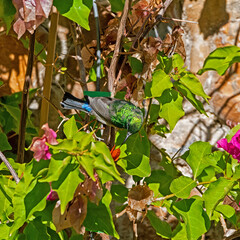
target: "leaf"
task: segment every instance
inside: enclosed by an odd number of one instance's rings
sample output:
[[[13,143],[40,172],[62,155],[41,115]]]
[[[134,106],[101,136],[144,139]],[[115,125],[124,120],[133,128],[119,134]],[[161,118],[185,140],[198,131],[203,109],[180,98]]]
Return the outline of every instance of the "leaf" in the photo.
[[[158,122],[159,113],[160,107],[160,105],[155,104],[151,104],[150,108],[149,117],[150,115],[149,124],[151,123]]]
[[[17,185],[16,188],[13,198],[14,216],[14,223],[10,233],[12,233],[24,224],[24,222],[30,218],[34,212],[43,210],[45,208],[46,204],[46,200],[47,196],[50,191],[50,187],[49,183],[43,183],[37,182],[37,178],[32,181],[31,182],[31,178],[29,179],[30,176],[26,171],[24,176]]]
[[[232,138],[238,131],[239,129],[240,131],[240,124],[239,124],[235,126],[231,129],[230,130],[228,133],[226,137],[228,142],[230,142]]]
[[[2,152],[7,150],[11,150],[12,148],[8,141],[8,139],[5,133],[1,132],[0,133],[0,151],[2,151]]]
[[[165,90],[171,88],[173,85],[170,79],[170,76],[166,74],[163,70],[158,70],[154,72],[152,76],[152,82],[151,91],[152,97],[160,97],[164,91]]]
[[[67,166],[62,173],[57,181],[52,182],[52,189],[55,190],[58,194],[59,198],[61,202],[61,214],[63,214],[67,205],[68,202],[73,199],[74,194],[77,187],[84,179],[83,175],[80,172],[77,164],[68,164]]]
[[[164,72],[167,74],[170,74],[171,70],[172,72],[173,65],[172,67],[173,59],[174,58],[169,58],[166,56],[161,52],[159,52],[157,56],[157,58],[159,62],[159,63],[156,67],[156,69],[160,69],[165,71]]]
[[[132,75],[136,74],[137,73],[142,73],[143,67],[143,63],[138,59],[134,57],[129,56],[128,58],[130,65],[130,66],[132,70]]]
[[[64,124],[63,129],[63,131],[67,138],[68,139],[72,139],[74,135],[75,134],[79,131],[78,130],[74,116],[73,116]]]
[[[177,81],[176,80],[173,84],[181,94],[185,96],[187,99],[199,112],[204,114],[207,115],[203,107],[203,103],[197,99],[196,98],[194,94],[185,86]]]
[[[208,101],[208,99],[211,98],[207,95],[206,95],[204,91],[201,83],[197,77],[193,74],[189,72],[184,72],[179,80],[179,82],[189,89],[192,93],[202,97],[204,98],[207,103]]]
[[[106,234],[110,235],[118,239],[119,239],[119,236],[115,229],[111,212],[110,208],[110,204],[112,199],[112,197],[109,191],[107,189],[106,191],[98,206],[95,204],[88,201],[87,215],[85,219],[83,224],[86,228],[89,231],[98,232],[102,232]]]
[[[236,46],[225,46],[227,47],[218,48],[211,53],[209,55],[205,60],[202,70],[201,68],[198,72],[199,76],[200,75],[207,71],[212,70],[213,70],[217,71],[219,75],[223,75],[227,70],[233,63],[240,62],[240,48]]]
[[[90,69],[89,74],[89,78],[88,82],[92,82],[91,81],[95,82],[97,79],[97,61],[95,61],[93,65]],[[101,60],[100,67],[100,78],[101,78],[105,77],[104,66],[104,62],[105,61]],[[109,94],[109,92],[98,92],[96,93],[95,91],[89,94],[95,95],[93,96],[94,98],[96,95],[100,95],[101,93],[101,96],[105,94],[104,93],[110,97]],[[87,91],[84,91],[84,95],[85,97],[85,92]],[[88,94],[87,96],[89,96]]]
[[[200,236],[206,232],[207,232],[210,227],[210,221],[202,206],[203,202],[201,200],[191,199],[185,199],[178,202],[175,202],[172,207],[176,211],[181,215],[184,221],[186,227],[187,237],[188,240],[197,240]]]
[[[0,12],[0,17],[5,23],[7,27],[7,33],[10,30],[11,24],[14,19],[14,16],[16,12],[16,10],[12,2],[13,1],[5,0],[0,0],[0,7],[1,5]]]
[[[148,210],[147,216],[152,226],[155,230],[157,234],[164,238],[170,238],[171,240],[172,233],[171,226],[165,221],[161,221],[159,217],[157,217],[153,210],[149,211]]]
[[[124,1],[122,0],[117,0],[119,1],[113,0],[109,0],[109,1],[111,4],[111,11],[115,12],[122,11],[124,6]]]
[[[193,176],[194,180],[201,174],[204,169],[211,165],[213,166],[216,165],[217,162],[214,161],[214,159],[207,158],[207,154],[208,156],[211,152],[212,146],[207,142],[201,142],[199,141],[194,143],[189,147],[190,151],[189,155],[188,155],[186,160],[192,169],[193,173]]]
[[[68,154],[61,152],[63,153],[60,153],[52,155],[51,160],[49,164],[48,171],[46,177],[43,178],[38,181],[42,182],[50,182],[57,181],[64,170],[64,169],[68,167],[68,166],[71,162],[72,158]]]
[[[101,142],[92,143],[92,151],[91,153],[94,159],[94,166],[96,170],[100,170],[104,171],[107,175],[110,175],[122,183],[124,183],[124,181],[120,176],[110,152],[105,143]],[[102,183],[106,183],[105,182],[103,178],[101,178]]]
[[[8,217],[13,211],[12,206],[12,199],[16,185],[16,183],[8,178],[5,177],[1,175],[0,178],[0,203],[1,201],[0,208],[0,218],[2,223],[9,220]]]
[[[135,175],[141,177],[146,177],[150,175],[151,171],[150,165],[149,162],[150,150],[150,146],[148,138],[146,132],[142,129],[139,133],[133,134],[120,149],[121,149],[121,154],[119,158],[120,160],[116,163],[120,166],[130,175]],[[120,145],[123,141],[126,136],[127,131],[123,130],[125,131],[121,131],[117,134],[120,134],[115,138],[117,139],[116,146]]]
[[[55,145],[51,145],[46,143],[50,148],[54,150],[54,152],[65,151],[71,152],[75,151],[79,151],[80,149],[77,148],[77,144],[76,140],[62,139],[64,140],[58,143],[60,144]]]
[[[57,1],[54,2],[56,7],[59,8],[60,13],[64,16],[77,23],[81,26],[87,30],[90,30],[88,17],[89,17],[90,12],[90,8],[85,5],[82,0],[75,0],[71,1],[72,3],[71,7],[70,8],[70,4],[64,4],[65,0],[61,0],[61,4],[60,3],[60,1],[58,0],[59,2],[58,4]],[[64,8],[60,8],[60,6],[62,5],[62,1],[64,5]],[[65,12],[66,11],[68,12]]]
[[[173,89],[168,89],[164,91],[162,95],[159,99],[159,101],[162,105],[162,107],[159,113],[159,116],[165,119],[168,123],[170,127],[170,131],[172,131],[179,119],[185,114],[182,108],[182,103],[183,99],[179,93]]]
[[[185,176],[181,176],[178,178],[173,180],[170,187],[171,192],[177,196],[179,198],[188,198],[192,189],[197,186],[197,183],[190,178]]]
[[[26,226],[24,230],[25,236],[26,236],[26,240],[34,239],[37,240],[49,240],[51,239],[48,233],[47,232],[47,226],[43,224],[40,218],[37,218],[32,221],[29,222]]]
[[[205,199],[205,205],[206,211],[210,219],[215,208],[218,204],[228,193],[232,188],[234,184],[234,182],[230,180],[228,180],[222,177],[220,177],[217,181],[210,183],[209,187],[208,188],[204,193],[203,196],[204,201]]]
[[[118,202],[123,203],[127,201],[128,194],[128,190],[125,186],[117,184],[112,184],[111,189],[111,193],[113,200],[117,201]]]
[[[178,70],[182,69],[184,65],[184,62],[181,56],[177,53],[175,53],[172,58],[173,58],[173,68],[178,68]]]
[[[160,185],[157,190],[159,191],[157,192],[164,196],[171,194],[170,187],[172,180],[173,182],[173,177],[168,174],[168,172],[161,170],[154,170],[150,173],[152,174],[148,177],[144,179],[148,186],[149,185],[155,183],[159,183]]]
[[[180,240],[187,239],[186,225],[183,223],[179,222],[179,223],[175,229],[173,231],[173,236],[171,240]]]
[[[229,205],[218,205],[215,210],[218,212],[220,212],[224,216],[231,222],[236,225],[236,220],[237,222],[235,211],[235,209]]]

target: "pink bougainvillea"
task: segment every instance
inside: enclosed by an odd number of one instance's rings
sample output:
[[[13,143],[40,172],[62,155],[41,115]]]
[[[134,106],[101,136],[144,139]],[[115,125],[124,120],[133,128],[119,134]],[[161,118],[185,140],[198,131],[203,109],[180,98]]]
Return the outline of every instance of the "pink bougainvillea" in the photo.
[[[221,139],[217,142],[217,146],[220,148],[222,148],[226,151],[236,159],[240,162],[240,129],[232,138],[229,144],[226,138]]]
[[[31,34],[49,15],[52,7],[53,1],[54,0],[14,0],[12,1],[17,11],[16,13],[15,20],[16,20],[13,26],[14,31],[17,33],[19,39],[23,34],[24,34],[27,29]]]
[[[30,147],[30,150],[34,152],[34,157],[37,161],[41,161],[39,160],[42,159],[46,160],[51,158],[51,154],[49,151],[49,146],[46,145],[46,142],[52,145],[54,145],[58,144],[57,140],[56,139],[57,135],[55,131],[49,128],[48,123],[47,123],[43,125],[42,128],[45,132],[42,137],[34,137],[32,141],[32,143]]]

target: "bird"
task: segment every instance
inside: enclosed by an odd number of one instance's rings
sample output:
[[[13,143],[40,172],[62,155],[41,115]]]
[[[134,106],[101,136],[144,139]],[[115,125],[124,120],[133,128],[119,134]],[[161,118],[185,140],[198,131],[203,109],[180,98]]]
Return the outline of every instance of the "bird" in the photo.
[[[65,92],[62,100],[60,104],[63,109],[76,109],[91,115],[95,116],[97,120],[101,123],[109,126],[113,126],[118,128],[127,129],[127,134],[124,140],[121,145],[126,142],[127,139],[133,134],[139,132],[143,124],[144,117],[142,112],[140,108],[131,103],[127,101],[114,98],[106,97],[94,97],[86,96],[82,99],[77,98],[68,92]]]

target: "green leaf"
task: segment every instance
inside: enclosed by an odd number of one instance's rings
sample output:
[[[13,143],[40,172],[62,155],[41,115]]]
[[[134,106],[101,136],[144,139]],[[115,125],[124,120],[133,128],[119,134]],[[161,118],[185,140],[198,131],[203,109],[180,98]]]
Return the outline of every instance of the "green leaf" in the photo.
[[[193,74],[189,72],[185,72],[181,77],[179,81],[186,87],[194,94],[195,94],[204,98],[207,103],[208,101],[208,99],[211,98],[207,95],[206,95],[204,91],[201,83],[197,77]]]
[[[94,162],[94,166],[96,170],[101,170],[105,172],[106,174],[110,175],[122,183],[124,183],[124,181],[120,176],[110,152],[105,143],[101,142],[95,142],[97,143],[92,143],[92,150],[91,154],[92,154],[95,161]],[[105,183],[104,179],[102,177],[101,179],[102,183]]]
[[[186,160],[187,162],[190,166],[192,168],[194,180],[201,174],[204,169],[211,165],[213,166],[216,165],[217,162],[214,161],[214,159],[208,158],[207,157],[211,152],[212,146],[207,142],[201,142],[199,141],[194,143],[189,147],[190,151],[190,152]]]
[[[73,0],[54,0],[53,3],[53,4],[58,10],[61,14],[67,13],[73,5]]]
[[[26,240],[34,239],[37,240],[51,240],[51,238],[47,232],[47,226],[43,224],[40,218],[37,218],[32,221],[31,221],[27,224],[25,230],[24,228],[24,232],[26,236]]]
[[[170,187],[172,180],[173,182],[173,177],[168,174],[168,172],[161,170],[153,170],[151,173],[151,175],[149,177],[145,178],[145,181],[150,188],[150,184],[157,183],[159,183],[160,184],[157,190],[158,190],[158,193],[155,190],[154,193],[156,194],[160,193],[161,195],[165,196],[171,194]]]
[[[122,11],[124,7],[124,0],[117,0],[119,1],[113,0],[109,0],[109,1],[111,4],[111,11],[115,12]]]
[[[8,178],[5,177],[1,175],[0,178],[0,203],[1,201],[0,208],[0,218],[2,223],[6,221],[8,221],[8,216],[13,212],[12,205],[12,200],[14,192],[16,185],[16,183]]]
[[[54,1],[54,5],[55,5],[62,15],[74,21],[87,30],[90,30],[88,17],[89,17],[90,12],[90,8],[85,5],[82,0],[72,0],[74,1],[69,0],[68,3],[66,0],[56,1],[58,0]]]
[[[160,105],[155,104],[151,104],[150,108],[149,117],[150,115],[149,124],[151,123],[158,122],[159,113],[160,107]]]
[[[149,162],[150,150],[150,146],[148,138],[146,133],[143,129],[138,133],[134,134],[130,137],[128,139],[124,145],[120,148],[121,150],[120,160],[116,163],[120,166],[130,175],[135,175],[141,177],[146,177],[150,175],[151,171],[151,170]],[[120,131],[118,134],[117,139],[116,146],[120,145],[123,141],[126,136],[126,131]]]
[[[186,225],[183,223],[179,222],[179,223],[176,228],[175,228],[173,232],[173,236],[171,240],[180,240],[187,239]]]
[[[219,203],[228,193],[232,188],[234,184],[234,182],[230,180],[228,180],[222,177],[220,177],[217,181],[210,183],[209,188],[205,191],[203,195],[203,199],[205,200],[205,205],[206,211],[209,217],[211,217],[213,212],[215,208]]]
[[[46,143],[50,148],[54,150],[54,152],[65,151],[72,152],[81,150],[77,148],[77,144],[76,140],[64,139],[59,144],[55,145],[51,145]]]
[[[119,239],[119,236],[115,229],[111,212],[110,208],[110,204],[112,199],[111,193],[108,191],[106,191],[98,206],[88,201],[87,214],[83,224],[86,228],[88,231],[99,232],[103,232],[116,238]]]
[[[49,164],[48,171],[46,177],[43,178],[38,181],[42,182],[50,182],[57,181],[62,173],[68,166],[71,162],[72,158],[68,154],[61,152],[63,153],[60,153],[52,155],[51,160]]]
[[[158,61],[159,59],[159,63],[156,67],[156,71],[158,69],[165,70],[163,71],[167,74],[170,74],[171,70],[172,72],[173,65],[172,67],[173,59],[174,58],[168,58],[168,57],[163,54],[165,53],[159,52],[157,56]]]
[[[93,180],[93,181],[97,181],[96,180],[94,176],[94,164],[95,158],[91,157],[93,156],[87,155],[82,155],[84,156],[79,156],[78,159],[79,162],[84,169],[87,173]]]
[[[239,124],[235,126],[228,132],[228,133],[226,137],[228,142],[230,142],[232,138],[238,131],[239,129],[240,131],[240,124]]]
[[[67,205],[69,201],[73,199],[74,194],[77,187],[84,179],[83,175],[80,172],[77,164],[69,164],[64,170],[57,181],[52,182],[52,189],[55,190],[58,194],[59,198],[61,202],[61,214],[63,214]]]
[[[111,194],[113,198],[113,200],[117,201],[118,202],[123,203],[127,201],[128,191],[128,190],[125,186],[117,184],[113,184],[111,187]]]
[[[147,216],[148,220],[149,219],[152,226],[156,231],[157,235],[159,235],[164,238],[170,238],[171,240],[172,233],[171,226],[165,221],[161,221],[159,217],[158,218],[154,212],[155,211],[148,211]]]
[[[170,131],[172,131],[179,119],[185,114],[182,108],[182,103],[183,99],[179,93],[173,89],[168,89],[166,90],[165,90],[159,100],[162,105],[162,107],[159,113],[159,116],[163,118],[168,122],[170,127]]]
[[[237,222],[236,218],[235,209],[229,205],[218,205],[215,210],[218,212],[219,212],[231,222],[236,225],[236,220]]]
[[[137,73],[142,73],[143,67],[143,63],[138,59],[134,57],[129,56],[128,59],[128,60],[130,64],[130,66],[132,70],[132,75],[136,74]]]
[[[203,104],[202,102],[197,99],[196,98],[194,94],[185,86],[177,81],[176,80],[173,84],[181,94],[185,96],[192,105],[201,113],[207,115],[204,109]]]
[[[173,180],[170,187],[171,192],[177,196],[179,198],[188,198],[192,189],[197,186],[197,183],[190,178],[185,176],[181,176],[178,178]]]
[[[201,200],[191,199],[184,199],[184,200],[177,202],[176,201],[173,205],[173,209],[179,213],[182,217],[184,221],[186,227],[187,237],[188,240],[198,240],[200,236],[206,232],[207,232],[210,227],[210,221],[202,206],[203,202]]]
[[[13,1],[5,0],[0,0],[0,7],[1,5],[0,12],[0,17],[5,23],[7,27],[7,33],[10,30],[11,24],[14,19],[14,16],[16,12],[16,10],[12,2]]]
[[[173,68],[178,68],[178,70],[182,69],[184,65],[184,62],[182,58],[179,54],[175,53],[172,58],[173,58]]]
[[[50,187],[49,183],[41,183],[36,180],[38,179],[33,179],[35,180],[31,181],[31,177],[29,180],[30,175],[26,171],[24,176],[17,185],[16,188],[13,198],[14,216],[14,224],[11,230],[11,234],[12,233],[24,224],[25,221],[31,217],[34,212],[43,210],[45,208],[46,204],[46,198],[50,191]]]
[[[7,150],[11,150],[12,148],[8,141],[8,139],[5,133],[1,132],[0,133],[0,151],[2,151],[2,152]]]
[[[165,90],[171,88],[173,85],[171,81],[170,76],[166,74],[163,70],[158,70],[154,72],[152,76],[152,82],[151,91],[152,97],[160,97],[164,91]]]
[[[79,131],[78,130],[74,116],[73,116],[64,124],[63,129],[63,131],[67,138],[68,139],[72,139],[74,135],[75,134]]]
[[[213,70],[217,71],[219,75],[223,75],[227,70],[233,63],[240,62],[240,48],[236,46],[228,46],[226,47],[218,48],[211,53],[209,55],[206,59],[204,63],[203,68],[198,71],[199,76],[200,75],[204,73],[206,71]]]
[[[92,82],[91,81],[95,82],[97,79],[97,75],[96,71],[97,67],[97,62],[95,61],[93,65],[90,69],[89,74],[89,78],[88,82]],[[105,61],[101,60],[100,67],[100,78],[101,78],[105,77],[104,66],[104,62]],[[95,91],[91,93],[93,94],[94,96],[95,94],[94,95],[95,92]],[[101,95],[105,94],[101,92]],[[109,91],[108,94],[109,96]]]

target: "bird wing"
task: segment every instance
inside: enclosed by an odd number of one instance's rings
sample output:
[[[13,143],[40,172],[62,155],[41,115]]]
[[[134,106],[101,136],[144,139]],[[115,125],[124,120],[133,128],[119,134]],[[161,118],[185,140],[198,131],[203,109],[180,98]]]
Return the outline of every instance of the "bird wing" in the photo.
[[[93,97],[95,98],[88,97],[89,102],[91,107],[92,107],[93,113],[99,121],[103,123],[108,125],[112,125],[111,121],[111,117],[109,111],[109,107],[111,104],[115,99],[104,97]]]

